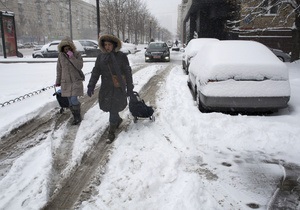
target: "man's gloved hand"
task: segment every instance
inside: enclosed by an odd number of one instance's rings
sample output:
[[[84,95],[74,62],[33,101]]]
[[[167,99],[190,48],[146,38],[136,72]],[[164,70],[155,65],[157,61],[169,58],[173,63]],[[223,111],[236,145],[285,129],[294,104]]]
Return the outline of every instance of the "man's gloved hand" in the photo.
[[[89,87],[87,91],[87,94],[90,98],[94,93],[94,88]]]
[[[61,84],[55,84],[56,88],[57,87],[61,86]]]
[[[73,55],[73,52],[69,50],[67,53],[67,54],[70,59]]]

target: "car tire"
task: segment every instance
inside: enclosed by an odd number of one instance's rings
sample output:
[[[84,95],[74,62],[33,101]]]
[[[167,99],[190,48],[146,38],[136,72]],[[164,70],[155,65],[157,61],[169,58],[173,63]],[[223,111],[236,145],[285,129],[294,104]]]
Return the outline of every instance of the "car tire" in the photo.
[[[201,102],[200,97],[197,98],[198,102],[198,107],[199,111],[203,113],[207,113],[208,111],[204,108],[202,103]]]
[[[38,55],[36,55],[35,58],[44,58],[42,56]]]
[[[280,56],[277,56],[279,60],[282,60],[280,61],[285,62],[284,58]]]
[[[189,74],[188,67],[187,65],[185,69],[185,74],[188,75]]]
[[[197,86],[195,86],[194,89],[193,96],[193,100],[196,101],[197,101]]]

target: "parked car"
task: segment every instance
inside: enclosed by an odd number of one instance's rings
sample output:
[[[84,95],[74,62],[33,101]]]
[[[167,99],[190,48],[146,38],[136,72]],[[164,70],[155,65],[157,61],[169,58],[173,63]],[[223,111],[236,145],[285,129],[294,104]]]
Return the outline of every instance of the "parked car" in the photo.
[[[38,45],[38,43],[34,42],[27,42],[23,44],[24,48],[34,48],[35,45]]]
[[[25,46],[21,43],[17,43],[18,50],[19,49],[23,49],[24,47]]]
[[[252,113],[267,112],[274,112],[279,109],[287,107],[288,102],[290,98],[290,87],[287,66],[282,62],[264,45],[254,41],[220,41],[211,43],[205,46],[206,50],[198,52],[190,64],[190,72],[188,78],[188,85],[198,105],[199,110],[203,112],[209,111],[240,112]]]
[[[88,49],[97,49],[98,47],[98,41],[96,40],[84,39],[80,39],[82,40],[76,40],[79,41],[86,51],[87,48]]]
[[[45,45],[35,45],[33,49],[35,51],[39,50]]]
[[[201,48],[206,44],[206,43],[219,41],[218,39],[212,38],[196,38],[198,39],[193,39],[189,41],[188,45],[185,47],[182,59],[182,67],[187,75],[189,72],[189,67],[191,59],[196,55],[198,51],[202,50],[206,50]]]
[[[119,50],[126,54],[132,54],[136,53],[137,49],[137,46],[135,44],[122,42],[122,48]]]
[[[282,62],[291,62],[291,56],[288,54],[279,49],[269,48]]]
[[[59,55],[58,49],[58,45],[61,41],[59,40],[55,40],[57,41],[53,41],[45,45],[39,50],[33,52],[32,57],[35,58],[58,58],[58,53]],[[75,45],[78,52],[80,52],[82,56],[85,56],[85,51],[83,47],[80,43],[79,41],[75,40],[73,41]]]
[[[82,40],[77,40],[75,41],[79,41],[84,48],[86,57],[97,57],[100,52],[99,45],[98,47],[98,42],[97,40],[85,39],[80,39]]]
[[[168,45],[164,42],[150,42],[147,48],[146,47],[145,56],[145,62],[154,61],[165,61],[169,62],[170,60],[170,51]]]

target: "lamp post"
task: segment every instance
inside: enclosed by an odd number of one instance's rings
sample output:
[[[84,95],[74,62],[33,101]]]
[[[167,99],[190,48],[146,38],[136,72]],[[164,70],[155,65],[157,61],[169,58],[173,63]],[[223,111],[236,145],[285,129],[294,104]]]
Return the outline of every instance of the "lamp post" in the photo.
[[[96,4],[97,14],[97,35],[99,39],[100,33],[100,11],[99,4],[99,0],[96,0]]]
[[[69,11],[70,25],[70,37],[73,41],[72,27],[72,20],[71,7],[71,0],[69,0]]]
[[[152,28],[151,29],[152,25],[152,21],[150,21],[150,36],[149,37],[150,41],[148,42],[151,42],[151,37],[152,35],[151,34],[152,30],[151,32]]]

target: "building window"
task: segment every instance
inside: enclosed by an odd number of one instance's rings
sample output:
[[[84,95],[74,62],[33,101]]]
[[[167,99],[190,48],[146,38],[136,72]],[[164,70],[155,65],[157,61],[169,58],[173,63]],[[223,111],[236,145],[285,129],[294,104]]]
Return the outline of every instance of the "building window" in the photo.
[[[265,14],[270,15],[276,15],[278,12],[278,0],[264,0],[262,4],[262,7]]]

